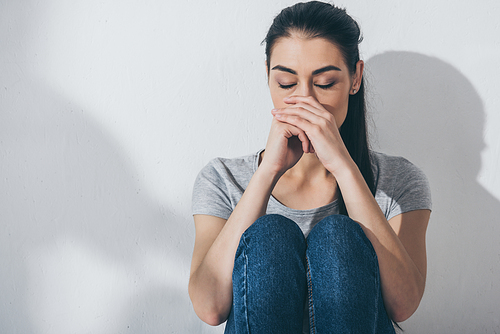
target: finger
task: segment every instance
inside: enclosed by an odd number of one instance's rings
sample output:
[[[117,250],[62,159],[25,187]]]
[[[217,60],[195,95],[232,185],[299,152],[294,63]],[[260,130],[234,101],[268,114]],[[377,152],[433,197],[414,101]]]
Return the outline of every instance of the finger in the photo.
[[[328,119],[332,115],[323,108],[319,109],[315,107],[305,103],[300,103],[292,105],[285,108],[273,109],[272,114],[286,114],[298,116],[308,120],[308,121],[312,123],[316,123],[321,119],[319,118],[324,118]]]
[[[324,109],[323,105],[315,98],[311,96],[303,96],[291,95],[293,96],[286,97],[282,100],[287,104],[291,104],[304,103],[312,106],[318,109]]]
[[[309,152],[310,153],[315,153],[314,147],[313,147],[312,143],[310,143]]]
[[[301,142],[302,144],[302,148],[304,153],[310,153],[310,148],[312,144],[311,144],[309,139],[306,134],[302,131],[301,132],[298,136],[297,136]]]
[[[287,108],[281,108],[291,110],[294,108],[302,108],[316,115],[331,121],[332,116],[333,117],[332,113],[325,108],[317,99],[311,96],[291,96],[283,100],[288,104]],[[312,119],[309,121],[314,122]]]
[[[289,139],[293,136],[295,136],[301,141],[302,145],[302,148],[305,153],[309,153],[310,151],[310,146],[312,145],[309,138],[303,130],[297,127],[287,123],[282,122],[278,120],[281,124],[285,124],[286,126],[285,130],[287,134],[284,135]]]
[[[279,122],[288,124],[293,126],[303,131],[307,134],[311,131],[314,125],[314,123],[305,118],[298,115],[286,113],[276,113],[275,117]],[[315,122],[320,123],[319,117],[314,115],[315,116],[309,116],[309,118],[315,117],[318,118]]]
[[[319,116],[307,109],[301,106],[297,106],[293,106],[284,108],[274,109],[272,111],[273,116],[274,116],[279,120],[280,120],[285,116],[295,116],[303,118],[308,120],[309,121],[315,121],[313,120],[319,117]]]
[[[309,138],[303,130],[294,126],[291,126],[292,134],[297,137],[301,141],[302,145],[302,148],[305,153],[309,153],[310,151],[309,147],[311,146],[311,143]]]

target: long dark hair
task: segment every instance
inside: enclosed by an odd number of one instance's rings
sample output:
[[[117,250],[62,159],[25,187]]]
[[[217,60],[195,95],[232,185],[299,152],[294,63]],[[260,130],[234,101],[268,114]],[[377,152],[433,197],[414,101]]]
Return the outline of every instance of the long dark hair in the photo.
[[[291,37],[293,33],[297,33],[306,38],[324,38],[338,47],[352,76],[356,71],[356,64],[360,59],[358,46],[362,39],[359,25],[342,9],[330,4],[317,1],[312,1],[305,3],[299,3],[284,9],[275,18],[263,42],[266,46],[267,69],[269,74],[270,59],[275,43],[281,38]],[[362,79],[359,91],[355,94],[349,96],[348,110],[346,118],[340,129],[340,134],[346,147],[354,161],[357,165],[373,195],[375,191],[374,179],[369,152],[368,137],[366,123],[366,113],[364,80]],[[339,198],[339,210],[341,214],[348,215],[341,192]]]

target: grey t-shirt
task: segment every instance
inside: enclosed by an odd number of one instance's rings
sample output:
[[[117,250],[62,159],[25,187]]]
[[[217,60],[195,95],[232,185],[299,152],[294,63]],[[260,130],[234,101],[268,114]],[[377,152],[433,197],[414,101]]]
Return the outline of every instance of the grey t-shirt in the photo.
[[[241,197],[251,178],[257,169],[260,154],[262,150],[253,154],[233,159],[217,158],[213,159],[200,171],[194,185],[192,201],[192,213],[216,216],[224,219],[228,219]],[[420,209],[431,209],[431,198],[429,185],[425,174],[417,167],[402,157],[395,157],[380,153],[370,151],[376,189],[375,198],[385,216],[388,220],[399,214]],[[267,208],[267,214],[280,214],[296,222],[306,237],[317,222],[328,216],[339,212],[337,200],[321,207],[307,210],[295,210],[285,206],[271,196]]]

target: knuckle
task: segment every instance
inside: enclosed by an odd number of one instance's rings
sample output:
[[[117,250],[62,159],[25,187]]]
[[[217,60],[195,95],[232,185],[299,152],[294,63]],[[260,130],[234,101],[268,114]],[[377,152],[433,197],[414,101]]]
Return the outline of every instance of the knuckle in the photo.
[[[319,123],[320,126],[323,127],[327,127],[329,123],[329,120],[324,118],[320,118]]]
[[[317,124],[313,124],[311,127],[311,132],[314,134],[319,134],[321,131],[321,127]]]

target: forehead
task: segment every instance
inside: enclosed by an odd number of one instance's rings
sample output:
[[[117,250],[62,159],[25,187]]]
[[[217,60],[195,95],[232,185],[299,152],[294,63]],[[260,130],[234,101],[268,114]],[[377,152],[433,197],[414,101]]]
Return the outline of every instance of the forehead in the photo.
[[[333,65],[342,69],[346,68],[343,57],[338,47],[329,41],[323,38],[314,38],[310,39],[293,36],[292,37],[282,38],[277,41],[273,48],[270,59],[270,68],[278,64],[298,70],[312,71],[318,68],[329,65]]]

